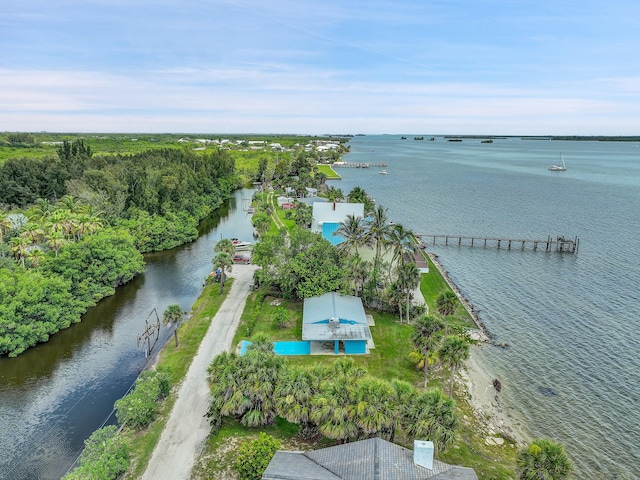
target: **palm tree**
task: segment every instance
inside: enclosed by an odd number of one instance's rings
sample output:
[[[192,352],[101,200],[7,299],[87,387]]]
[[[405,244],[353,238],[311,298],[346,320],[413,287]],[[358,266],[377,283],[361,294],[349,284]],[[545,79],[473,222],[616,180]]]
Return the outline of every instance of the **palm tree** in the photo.
[[[174,332],[175,346],[178,347],[179,345],[177,329],[179,324],[186,312],[182,311],[180,305],[176,304],[171,304],[166,309],[163,314],[163,319],[165,324],[174,326]]]
[[[38,246],[31,246],[26,248],[26,257],[30,262],[33,267],[38,267],[45,255],[42,249]]]
[[[269,229],[271,225],[271,221],[270,217],[263,213],[257,213],[252,216],[252,223],[255,228],[259,234],[263,236]]]
[[[66,244],[67,242],[62,233],[58,231],[52,231],[48,236],[46,243],[50,248],[54,250],[57,258],[60,248]]]
[[[72,195],[68,194],[62,197],[57,203],[56,201],[56,207],[60,209],[65,209],[72,213],[78,213],[82,212],[83,204],[80,199],[75,199]]]
[[[399,311],[399,320],[401,324],[403,320],[403,305],[405,297],[400,285],[396,281],[390,284],[385,293],[387,302],[393,307],[397,307]]]
[[[21,237],[13,237],[10,241],[11,249],[16,259],[20,261],[23,267],[25,267],[25,258],[27,250],[30,244],[29,240],[25,238]]]
[[[459,424],[459,420],[455,412],[455,402],[450,398],[444,395],[438,387],[414,396],[405,411],[403,422],[407,432],[415,438],[425,438],[433,441],[436,453],[444,451],[455,440],[455,431]]]
[[[351,274],[351,279],[354,285],[354,296],[358,296],[361,291],[364,297],[364,286],[367,281],[369,274],[371,270],[371,266],[370,262],[366,261],[360,261],[354,256],[349,258],[349,270]]]
[[[454,313],[456,308],[457,302],[457,297],[452,291],[448,290],[447,291],[440,293],[436,299],[436,307],[439,313],[446,316]]]
[[[234,255],[234,248],[232,240],[225,238],[218,241],[214,247],[214,252],[221,253],[226,253],[230,255]]]
[[[535,439],[527,446],[519,450],[517,454],[518,479],[523,480],[563,480],[568,479],[572,470],[572,465],[566,454],[564,447],[560,444],[547,439]]]
[[[23,226],[27,224],[29,219],[24,214],[18,213],[13,213],[8,215],[3,219],[3,223],[5,230],[9,230],[16,234]]]
[[[393,442],[395,438],[396,430],[403,428],[403,419],[405,418],[407,411],[413,400],[417,394],[416,388],[410,383],[406,381],[396,379],[392,379],[390,384],[394,391],[394,401],[398,406],[398,413],[395,417],[390,436],[390,441]]]
[[[40,226],[34,222],[28,222],[23,228],[21,233],[21,237],[25,238],[27,240],[33,245],[39,242],[44,236],[44,232]]]
[[[429,354],[431,350],[435,349],[439,341],[442,330],[444,326],[443,322],[438,317],[427,315],[418,320],[414,325],[414,331],[412,335],[412,341],[415,347],[425,356],[424,367],[424,387],[427,388],[428,376]]]
[[[353,250],[355,253],[356,257],[359,257],[358,248],[371,245],[371,240],[367,238],[364,221],[363,217],[350,214],[346,216],[344,221],[340,222],[339,227],[334,231],[333,235],[342,237],[345,240],[338,245],[338,250],[347,255]]]
[[[321,387],[319,392],[313,397],[312,402],[311,420],[317,425],[320,432],[325,436],[346,443],[349,438],[355,437],[358,433],[358,426],[350,411],[350,392],[353,387],[353,378],[345,377],[339,377],[332,381],[324,382]]]
[[[310,419],[311,411],[311,400],[315,392],[311,371],[305,368],[300,368],[292,367],[287,369],[277,386],[275,391],[276,405],[278,414],[289,422],[300,425],[300,434],[305,438],[309,438],[315,435],[317,431]]]
[[[342,190],[333,186],[330,186],[325,193],[327,198],[329,202],[338,202],[342,200],[344,196]]]
[[[397,417],[398,417],[399,405],[396,400],[396,392],[389,382],[379,379],[371,377],[364,377],[357,382],[352,392],[352,397],[350,409],[355,422],[363,433],[367,437],[383,434],[391,435],[394,430],[394,424]]]
[[[303,228],[308,228],[311,226],[313,218],[313,213],[311,208],[305,204],[301,202],[296,202],[296,207],[294,213],[294,218],[296,226]]]
[[[413,293],[420,284],[421,278],[421,274],[415,263],[406,263],[398,265],[397,269],[397,284],[399,289],[403,292],[406,304],[406,312],[407,322],[410,323],[411,301],[413,297]]]
[[[32,218],[41,222],[45,220],[50,216],[54,209],[53,205],[52,205],[48,199],[38,198],[33,206],[30,210]]]
[[[0,212],[0,242],[2,242],[5,229],[8,229],[8,225],[9,223],[6,215]]]
[[[387,213],[387,209],[380,206],[373,209],[368,218],[367,223],[367,236],[370,237],[375,248],[374,265],[374,270],[377,271],[381,257],[383,248],[391,231],[391,225],[390,225]]]
[[[392,264],[402,264],[415,261],[414,254],[418,251],[418,247],[414,241],[414,235],[412,231],[404,228],[401,224],[395,224],[391,230],[388,237],[387,244],[393,253]]]
[[[450,375],[449,396],[452,397],[454,376],[456,372],[464,363],[469,357],[470,352],[469,343],[465,338],[457,335],[451,335],[444,338],[438,353],[440,360],[450,369]]]
[[[229,253],[225,252],[220,252],[213,258],[212,263],[216,266],[221,269],[220,294],[222,294],[224,286],[226,279],[226,271],[231,272],[233,264],[233,258]]]

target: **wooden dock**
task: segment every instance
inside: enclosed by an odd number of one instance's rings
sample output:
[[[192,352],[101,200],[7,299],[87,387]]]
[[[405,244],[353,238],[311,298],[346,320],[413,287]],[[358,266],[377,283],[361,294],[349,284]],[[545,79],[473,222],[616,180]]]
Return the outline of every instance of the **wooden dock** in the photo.
[[[387,163],[377,162],[372,163],[370,162],[360,162],[356,163],[352,162],[334,162],[331,166],[335,168],[358,168],[381,167],[387,167]]]
[[[527,250],[578,254],[579,238],[576,236],[573,240],[563,236],[558,236],[554,238],[550,236],[543,240],[519,239],[514,239],[494,237],[481,237],[469,236],[449,235],[415,234],[423,242],[427,242],[435,245],[439,242],[444,242],[444,245],[451,245],[488,248],[489,247],[511,250]]]

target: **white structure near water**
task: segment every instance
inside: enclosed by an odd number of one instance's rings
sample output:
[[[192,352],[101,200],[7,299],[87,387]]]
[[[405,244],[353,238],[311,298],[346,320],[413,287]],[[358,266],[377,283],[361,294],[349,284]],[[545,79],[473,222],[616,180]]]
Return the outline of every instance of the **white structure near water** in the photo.
[[[364,217],[364,203],[344,203],[332,202],[324,203],[314,202],[313,206],[311,231],[320,234],[334,245],[341,243],[344,239],[338,236],[332,234],[339,228],[339,224],[345,220],[348,215],[353,215],[357,217]]]

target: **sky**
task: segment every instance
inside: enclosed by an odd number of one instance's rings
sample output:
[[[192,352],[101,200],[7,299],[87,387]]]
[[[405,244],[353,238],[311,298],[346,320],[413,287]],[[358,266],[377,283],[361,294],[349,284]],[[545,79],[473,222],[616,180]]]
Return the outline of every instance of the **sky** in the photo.
[[[408,134],[552,135],[640,135],[640,2],[636,0],[390,0],[204,0],[22,0],[5,2],[0,13],[0,131],[181,133]]]

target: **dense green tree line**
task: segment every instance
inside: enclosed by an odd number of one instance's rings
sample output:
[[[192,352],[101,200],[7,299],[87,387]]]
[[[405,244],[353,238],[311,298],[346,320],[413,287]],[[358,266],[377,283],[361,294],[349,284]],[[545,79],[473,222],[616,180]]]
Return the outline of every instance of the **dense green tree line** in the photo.
[[[81,140],[61,144],[56,158],[10,160],[0,166],[0,206],[9,207],[0,211],[0,276],[3,280],[0,290],[0,355],[15,356],[37,343],[48,340],[49,336],[79,320],[82,313],[101,299],[114,293],[115,288],[129,281],[145,267],[141,253],[171,248],[197,238],[199,222],[217,208],[238,186],[233,160],[223,151],[200,154],[186,149],[159,149],[131,155],[94,155],[90,146]]]

